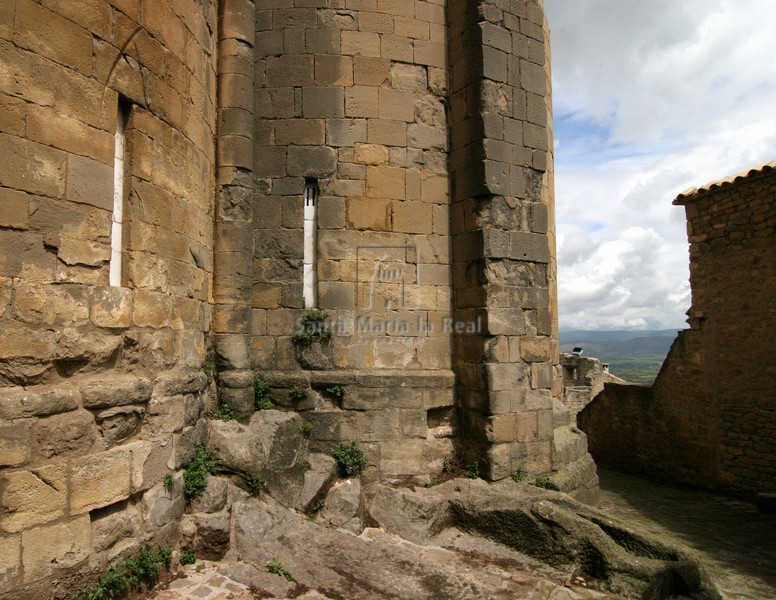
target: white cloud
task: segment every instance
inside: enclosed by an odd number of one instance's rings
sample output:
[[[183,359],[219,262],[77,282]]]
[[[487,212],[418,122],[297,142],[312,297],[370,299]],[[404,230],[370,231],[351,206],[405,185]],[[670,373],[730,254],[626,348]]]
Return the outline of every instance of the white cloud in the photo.
[[[672,0],[546,0],[545,5],[552,30],[553,60],[560,321],[563,328],[682,327],[689,304],[688,261],[684,211],[670,202],[681,191],[776,158],[776,60],[776,21],[771,0],[685,0],[679,3]]]

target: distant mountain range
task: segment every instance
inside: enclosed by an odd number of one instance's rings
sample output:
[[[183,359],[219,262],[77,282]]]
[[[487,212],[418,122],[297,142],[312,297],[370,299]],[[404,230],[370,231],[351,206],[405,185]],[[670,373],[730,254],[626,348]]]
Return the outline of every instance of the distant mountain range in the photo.
[[[610,371],[621,378],[638,383],[652,383],[660,368],[677,334],[677,329],[668,330],[613,330],[609,331],[593,330],[560,330],[560,346],[561,352],[571,353],[574,347],[581,347],[584,356],[599,358],[603,362],[610,364]]]

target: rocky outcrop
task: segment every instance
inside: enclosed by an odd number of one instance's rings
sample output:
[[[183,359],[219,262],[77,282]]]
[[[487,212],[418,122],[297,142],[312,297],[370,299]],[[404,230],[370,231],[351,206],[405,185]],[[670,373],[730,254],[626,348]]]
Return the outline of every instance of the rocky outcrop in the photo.
[[[563,494],[528,485],[509,483],[491,485],[479,480],[453,480],[431,489],[408,490],[380,486],[370,507],[370,515],[381,527],[421,544],[434,544],[445,529],[459,529],[489,539],[566,571],[571,576],[594,581],[600,588],[629,597],[659,599],[680,595],[701,599],[716,600],[720,597],[696,560],[688,551],[668,545],[609,518],[604,514]]]
[[[220,467],[224,471],[254,476],[261,480],[265,489],[280,503],[289,507],[297,507],[305,485],[305,474],[310,467],[308,444],[302,432],[303,420],[298,414],[274,410],[265,410],[254,413],[247,426],[235,421],[210,421],[210,444],[216,451]]]

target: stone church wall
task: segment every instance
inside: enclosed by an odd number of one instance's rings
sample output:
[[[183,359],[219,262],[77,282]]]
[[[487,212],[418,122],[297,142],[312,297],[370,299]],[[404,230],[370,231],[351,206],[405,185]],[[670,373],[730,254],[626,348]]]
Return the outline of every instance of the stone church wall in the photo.
[[[279,387],[278,401],[300,411],[313,425],[313,447],[322,450],[353,440],[364,444],[371,461],[364,479],[439,472],[445,459],[453,457],[453,376],[451,368],[449,225],[446,8],[444,1],[279,3],[258,0],[256,18],[254,132],[254,183],[250,355],[252,366]],[[305,304],[303,289],[305,185],[317,188],[317,239],[309,240],[316,262],[317,298]],[[326,312],[332,340],[301,345],[293,339],[302,329],[301,320],[313,307]],[[282,390],[296,385],[311,387],[311,397],[302,404],[293,403]],[[325,392],[335,384],[347,389],[342,399]]]
[[[642,391],[637,401],[627,388],[606,386],[605,392],[580,414],[580,426],[588,435],[592,454],[596,460],[698,485],[747,493],[776,491],[776,395],[773,389],[776,367],[772,357],[772,333],[776,324],[773,299],[776,276],[776,172],[772,163],[735,177],[680,195],[674,203],[686,206],[690,247],[690,279],[693,298],[688,320],[691,328],[679,334],[651,391]]]
[[[175,546],[184,505],[181,468],[206,436],[210,392],[242,422],[254,413],[254,377],[259,372],[271,382],[277,408],[298,411],[310,425],[310,449],[327,453],[340,442],[357,441],[370,458],[361,483],[403,478],[428,479],[457,457],[488,479],[564,470],[558,484],[570,491],[595,485],[595,470],[581,435],[562,410],[557,325],[548,29],[539,0],[491,0],[6,0],[0,4],[0,385],[0,598],[62,596],[148,542]],[[316,308],[326,312],[332,339],[305,339],[302,323]],[[305,196],[318,204],[313,229],[305,215]],[[290,391],[300,385],[309,391],[304,401]],[[318,276],[314,286],[305,285],[305,272]]]
[[[0,598],[47,597],[73,588],[75,575],[105,570],[107,564],[127,556],[147,540],[174,546],[177,516],[183,511],[182,482],[177,474],[170,494],[163,489],[163,478],[185,463],[204,431],[205,334],[209,329],[212,273],[215,98],[215,2],[187,0],[89,0],[4,0],[0,7],[0,341]],[[115,179],[123,164],[122,269],[116,269],[119,285],[109,284]],[[116,151],[117,124],[121,120],[125,147]]]

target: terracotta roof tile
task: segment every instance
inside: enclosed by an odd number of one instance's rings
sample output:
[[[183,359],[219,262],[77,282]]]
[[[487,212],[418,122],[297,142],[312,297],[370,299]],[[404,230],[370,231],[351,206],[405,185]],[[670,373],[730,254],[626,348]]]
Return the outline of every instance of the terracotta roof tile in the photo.
[[[705,192],[709,192],[717,188],[729,185],[752,176],[776,169],[776,161],[772,161],[748,169],[732,176],[710,182],[698,188],[694,187],[680,193],[673,202],[674,205],[683,205]]]

